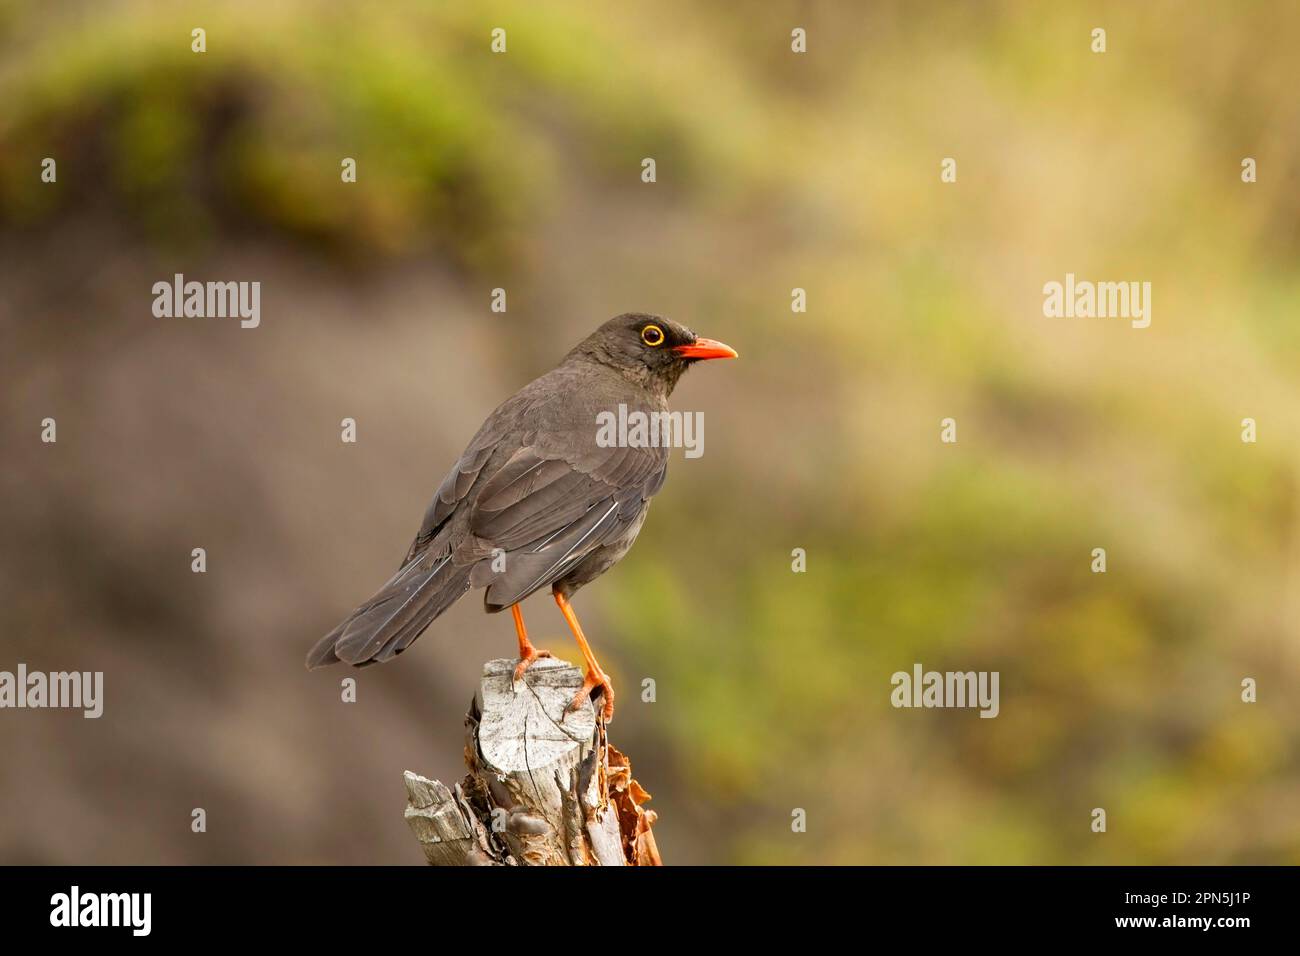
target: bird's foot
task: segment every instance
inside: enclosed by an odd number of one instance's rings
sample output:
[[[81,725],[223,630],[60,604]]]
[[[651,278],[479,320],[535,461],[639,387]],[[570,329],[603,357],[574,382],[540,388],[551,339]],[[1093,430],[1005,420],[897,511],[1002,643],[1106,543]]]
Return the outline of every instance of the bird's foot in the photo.
[[[552,658],[553,654],[549,650],[533,648],[530,644],[524,653],[519,659],[513,675],[513,687],[517,691],[522,687],[525,673],[530,666],[537,660],[543,658]]]
[[[590,699],[592,692],[598,688],[602,691],[604,700],[603,707],[603,717],[606,722],[611,721],[614,713],[614,693],[611,681],[604,672],[594,668],[589,668],[587,672],[582,686],[566,709],[566,714],[578,710],[586,700]]]

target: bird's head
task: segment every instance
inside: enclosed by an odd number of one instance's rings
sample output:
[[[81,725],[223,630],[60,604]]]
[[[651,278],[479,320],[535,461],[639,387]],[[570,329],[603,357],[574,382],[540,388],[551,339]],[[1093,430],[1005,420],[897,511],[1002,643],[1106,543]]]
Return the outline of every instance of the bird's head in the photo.
[[[738,357],[734,349],[720,342],[698,336],[690,329],[666,317],[640,313],[626,313],[607,321],[573,351],[617,368],[628,376],[649,386],[659,385],[667,396],[687,367],[699,361]]]

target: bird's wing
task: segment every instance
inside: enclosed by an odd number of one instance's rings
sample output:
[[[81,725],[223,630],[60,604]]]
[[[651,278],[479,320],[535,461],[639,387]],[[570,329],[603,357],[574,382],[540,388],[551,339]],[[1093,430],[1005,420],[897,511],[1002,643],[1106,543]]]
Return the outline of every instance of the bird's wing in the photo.
[[[537,404],[524,390],[507,400],[488,417],[455,464],[444,478],[426,511],[424,518],[403,562],[403,566],[427,549],[457,509],[466,499],[486,468],[490,473],[489,462],[498,448],[507,446],[513,423],[520,417],[528,415]]]
[[[491,456],[496,442],[491,442],[479,447],[477,440],[466,450],[444,479],[427,509],[421,525],[402,564],[403,568],[417,556],[426,551],[473,486]]]
[[[471,532],[481,544],[507,552],[504,572],[492,568],[490,559],[481,563],[471,580],[473,586],[491,585],[488,606],[502,608],[555,581],[602,544],[616,539],[640,514],[647,500],[659,490],[666,474],[667,450],[661,447],[599,447],[594,443],[594,427],[581,436],[558,431],[526,434],[520,447],[474,491],[469,519]]]

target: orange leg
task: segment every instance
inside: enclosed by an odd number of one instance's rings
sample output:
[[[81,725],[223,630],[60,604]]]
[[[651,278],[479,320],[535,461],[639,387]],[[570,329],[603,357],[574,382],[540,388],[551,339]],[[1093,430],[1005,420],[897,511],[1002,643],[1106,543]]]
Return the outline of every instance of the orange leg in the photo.
[[[607,722],[612,719],[614,711],[614,694],[611,682],[596,661],[575,613],[566,597],[556,590],[554,597],[579,646],[585,660],[587,671],[583,686],[569,705],[568,710],[576,710],[595,688],[601,688],[604,695],[604,718]]]
[[[514,684],[518,685],[523,679],[525,671],[536,660],[540,658],[549,658],[553,655],[547,650],[536,649],[529,640],[519,604],[515,603],[511,608],[517,634],[519,646],[519,660],[514,673]]]

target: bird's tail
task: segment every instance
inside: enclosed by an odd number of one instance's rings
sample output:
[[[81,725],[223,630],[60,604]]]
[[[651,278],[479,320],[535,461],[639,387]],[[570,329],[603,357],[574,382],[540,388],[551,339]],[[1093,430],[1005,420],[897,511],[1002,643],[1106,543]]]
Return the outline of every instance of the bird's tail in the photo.
[[[463,595],[470,585],[471,566],[459,567],[452,564],[450,552],[438,555],[425,552],[409,560],[381,589],[315,645],[307,655],[306,666],[311,669],[342,661],[357,666],[384,662],[399,654],[417,638],[431,622]]]

